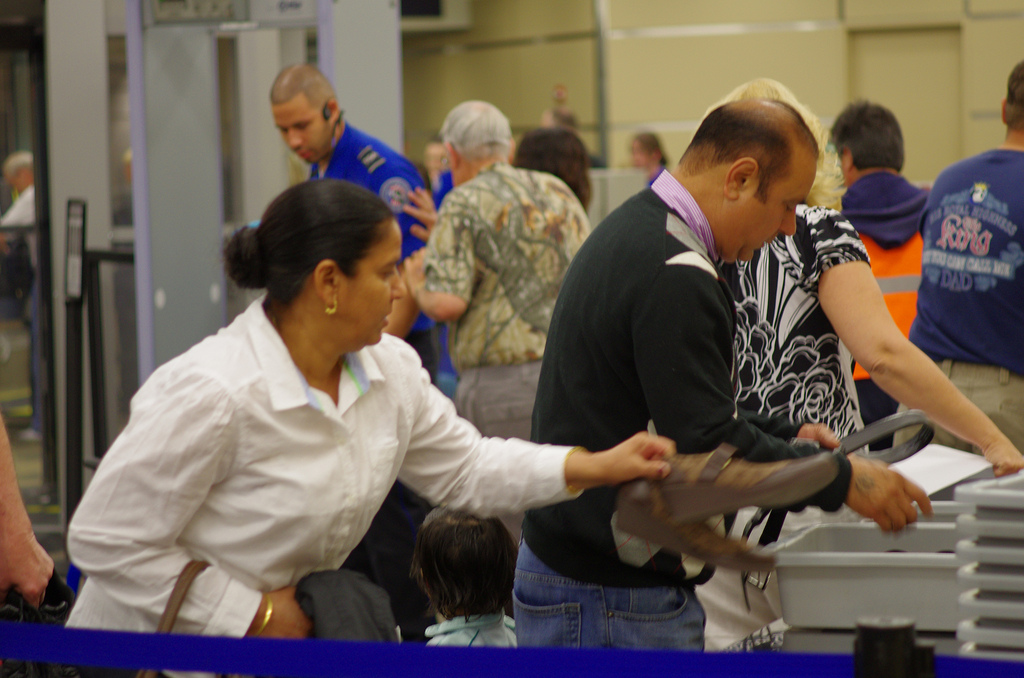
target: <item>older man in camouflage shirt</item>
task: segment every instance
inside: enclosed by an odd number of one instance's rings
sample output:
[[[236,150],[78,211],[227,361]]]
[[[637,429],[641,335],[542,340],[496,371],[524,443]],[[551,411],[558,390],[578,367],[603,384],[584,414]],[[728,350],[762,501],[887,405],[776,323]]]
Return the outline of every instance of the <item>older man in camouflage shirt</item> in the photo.
[[[436,320],[451,323],[450,352],[460,378],[456,396],[457,410],[488,436],[528,438],[540,366],[553,307],[567,266],[591,229],[585,211],[571,190],[554,175],[511,167],[508,160],[513,143],[508,119],[492,104],[469,100],[452,109],[440,130],[446,145],[455,188],[446,196],[426,249],[424,274],[411,273],[407,277],[412,292],[423,311]]]

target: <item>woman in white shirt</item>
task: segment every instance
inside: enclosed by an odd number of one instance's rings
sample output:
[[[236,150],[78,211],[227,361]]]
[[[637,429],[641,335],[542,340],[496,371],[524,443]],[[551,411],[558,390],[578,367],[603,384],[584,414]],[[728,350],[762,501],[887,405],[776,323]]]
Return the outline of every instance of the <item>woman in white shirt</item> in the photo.
[[[88,577],[68,626],[153,632],[178,572],[192,558],[212,563],[195,581],[179,614],[176,631],[205,635],[300,637],[308,635],[311,623],[294,600],[294,585],[307,573],[338,568],[363,535],[396,478],[428,499],[482,514],[514,511],[571,499],[583,488],[667,475],[671,442],[642,433],[606,452],[591,453],[515,440],[487,439],[456,415],[450,400],[432,387],[415,351],[399,339],[383,334],[392,303],[405,289],[397,272],[402,237],[390,209],[376,195],[345,181],[321,180],[292,186],[270,204],[258,228],[240,230],[227,243],[224,256],[227,274],[244,288],[266,288],[268,293],[224,329],[156,370],[133,399],[129,423],[104,457],[70,524],[69,556]]]

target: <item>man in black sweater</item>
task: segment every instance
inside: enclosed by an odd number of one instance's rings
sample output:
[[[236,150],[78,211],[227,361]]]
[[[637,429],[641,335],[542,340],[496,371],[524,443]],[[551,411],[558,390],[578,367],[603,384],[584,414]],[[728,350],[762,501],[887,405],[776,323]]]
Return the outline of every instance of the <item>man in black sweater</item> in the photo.
[[[780,234],[795,233],[795,207],[804,200],[814,180],[818,144],[797,113],[783,103],[752,100],[728,104],[707,115],[679,165],[608,216],[588,238],[567,272],[551,322],[534,413],[533,439],[601,450],[651,422],[658,433],[675,440],[679,453],[706,453],[727,442],[750,462],[775,461],[807,454],[785,442],[799,436],[833,448],[839,443],[825,426],[771,419],[737,411],[734,395],[734,299],[716,264],[750,259],[753,251]],[[703,648],[704,615],[692,587],[710,578],[713,569],[614,528],[615,488],[588,489],[577,500],[527,512],[515,583],[516,626],[519,645]],[[882,464],[856,457],[842,460],[838,478],[806,503],[835,511],[844,503],[888,530],[898,530],[917,519],[916,501],[926,513],[931,510],[925,492]]]

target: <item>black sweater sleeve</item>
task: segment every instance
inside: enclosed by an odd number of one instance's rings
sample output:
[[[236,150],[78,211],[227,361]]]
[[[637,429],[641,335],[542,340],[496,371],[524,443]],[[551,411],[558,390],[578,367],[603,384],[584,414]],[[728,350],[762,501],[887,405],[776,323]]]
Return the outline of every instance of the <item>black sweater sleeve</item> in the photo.
[[[772,461],[805,456],[785,441],[752,424],[737,412],[733,388],[733,299],[719,277],[698,266],[666,263],[654,278],[648,293],[638,305],[632,320],[635,360],[653,422],[658,433],[675,440],[679,453],[704,453],[724,442],[734,445],[751,461]],[[826,510],[837,510],[845,499],[850,480],[849,462],[842,457],[840,477],[810,501]],[[771,426],[779,433],[796,433],[775,421]]]
[[[752,425],[764,432],[770,435],[788,440],[792,439],[797,435],[802,424],[794,422],[785,417],[777,416],[770,416],[749,411],[750,410],[739,409],[738,414],[745,419]]]

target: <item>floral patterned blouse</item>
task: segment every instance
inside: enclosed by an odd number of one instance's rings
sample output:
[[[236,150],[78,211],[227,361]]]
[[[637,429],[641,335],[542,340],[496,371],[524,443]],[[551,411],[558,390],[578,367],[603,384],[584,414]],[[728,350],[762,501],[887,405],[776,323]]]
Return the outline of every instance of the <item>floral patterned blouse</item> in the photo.
[[[795,422],[826,422],[841,437],[863,427],[852,374],[852,357],[836,333],[819,302],[818,285],[821,274],[833,266],[854,261],[868,261],[868,253],[852,225],[839,213],[831,209],[802,205],[797,208],[797,231],[793,237],[780,237],[754,253],[752,261],[723,266],[736,298],[735,354],[737,369],[737,402],[742,409],[764,414],[787,416]]]

